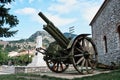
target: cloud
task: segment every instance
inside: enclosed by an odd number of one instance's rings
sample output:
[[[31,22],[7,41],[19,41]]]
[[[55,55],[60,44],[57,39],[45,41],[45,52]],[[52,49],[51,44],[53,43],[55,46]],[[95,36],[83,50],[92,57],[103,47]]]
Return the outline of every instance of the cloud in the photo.
[[[83,16],[87,21],[93,20],[92,19],[94,15],[95,15],[99,8],[101,4],[104,0],[98,0],[100,1],[92,0],[68,0],[70,1],[64,0],[56,0],[56,3],[54,0],[54,3],[50,5],[50,7],[48,9],[49,11],[56,12],[59,14],[70,14],[70,13],[75,11],[78,12],[79,10],[79,15]]]
[[[49,19],[57,26],[64,26],[74,22],[78,19],[75,18],[65,18],[58,16],[60,15],[55,15],[48,13],[46,13],[46,15],[48,18]]]
[[[39,12],[37,12],[39,11],[34,8],[27,7],[25,8],[16,10],[15,13],[19,14],[20,15],[25,15],[30,16],[31,20],[38,22],[43,24],[44,22],[38,15]],[[46,13],[45,17],[46,15],[48,18],[49,19],[54,23],[56,24],[54,25],[61,26],[66,25],[76,21],[76,19],[74,18],[70,19],[72,18],[63,18],[59,16],[61,15],[55,15],[50,13]],[[45,14],[45,13],[44,12],[44,14]]]
[[[25,8],[16,10],[15,13],[19,14],[28,15],[34,14],[38,11],[36,9],[28,7]]]
[[[80,8],[80,13],[84,18],[85,19],[90,22],[93,18],[97,12],[101,5],[101,3],[105,0],[99,0],[99,2],[94,0],[90,0],[92,1],[83,1],[80,6],[81,7],[83,8]],[[91,4],[92,4],[92,5],[91,6]]]
[[[41,22],[39,17],[38,14],[39,11],[37,9],[29,7],[26,7],[22,9],[17,9],[15,12],[15,13],[20,15],[29,16],[28,18],[30,18],[30,20],[37,22]]]
[[[89,7],[84,10],[83,11],[82,15],[86,20],[90,22],[93,18],[97,12],[99,8],[99,6],[94,7],[96,6],[92,7]]]
[[[72,17],[63,17],[62,14],[68,14],[68,15],[75,11],[75,9],[77,13],[75,13],[73,14],[79,15],[85,19],[85,20],[90,22],[91,21],[93,17],[96,13],[101,4],[100,3],[100,2],[93,0],[68,0],[70,1],[64,0],[55,0],[51,1],[54,2],[48,7],[48,11],[47,9],[46,13],[44,13],[55,25],[59,26],[63,26],[73,23],[79,19]],[[16,10],[15,13],[22,15],[29,15],[31,19],[32,20],[43,24],[44,21],[38,16],[38,10],[34,8],[28,7],[24,7],[26,8]],[[31,2],[34,0],[28,0]],[[103,0],[101,0],[102,3]],[[58,13],[56,13],[53,12],[57,12]],[[53,14],[51,13],[55,13],[54,14]]]
[[[47,9],[50,11],[54,11],[59,13],[60,14],[68,13],[74,9],[76,8],[77,1],[75,0],[68,0],[70,1],[64,0],[57,0],[57,3],[55,3],[51,4],[49,8]]]

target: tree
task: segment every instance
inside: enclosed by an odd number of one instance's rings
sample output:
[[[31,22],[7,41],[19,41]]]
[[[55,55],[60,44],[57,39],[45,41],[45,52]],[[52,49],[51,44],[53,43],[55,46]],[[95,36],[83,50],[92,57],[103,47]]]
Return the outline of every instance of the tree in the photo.
[[[8,56],[7,52],[2,49],[3,45],[0,45],[0,65],[5,64],[7,64],[8,58],[8,57],[7,54]]]
[[[15,0],[0,0],[0,3],[10,3]]]
[[[15,0],[0,0],[0,37],[9,37],[14,36],[15,32],[16,34],[18,30],[13,30],[15,31],[11,30],[13,31],[9,30],[14,27],[18,24],[19,20],[18,21],[17,16],[11,15],[9,12],[10,8],[5,8],[5,4],[11,3],[11,2]],[[6,26],[6,27],[5,28],[5,26]]]

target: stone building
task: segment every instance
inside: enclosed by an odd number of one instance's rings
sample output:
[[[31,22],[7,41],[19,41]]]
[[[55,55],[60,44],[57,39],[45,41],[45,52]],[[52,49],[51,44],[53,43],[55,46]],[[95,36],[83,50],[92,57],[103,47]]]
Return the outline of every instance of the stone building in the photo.
[[[120,65],[120,0],[105,0],[104,2],[91,22],[90,24],[92,29],[92,36],[97,48],[98,52],[98,61],[108,65],[110,65],[112,61],[113,62],[118,65]]]

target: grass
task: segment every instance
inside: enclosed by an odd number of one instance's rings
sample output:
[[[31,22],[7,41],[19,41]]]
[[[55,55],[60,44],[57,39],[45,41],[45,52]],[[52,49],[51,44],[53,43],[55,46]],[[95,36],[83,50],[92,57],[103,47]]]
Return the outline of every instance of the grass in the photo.
[[[46,76],[47,75],[42,76],[35,74],[10,74],[8,75],[0,75],[0,80],[70,80],[68,79],[64,79],[52,77]],[[119,80],[120,78],[120,70],[116,70],[118,71],[113,71],[109,73],[105,73],[99,74],[92,76],[80,78],[75,78],[71,80]]]
[[[78,78],[72,79],[75,80],[119,80],[120,78],[120,70],[116,71],[113,71],[109,73],[105,73],[99,74],[92,76],[88,77],[84,77],[80,79]]]

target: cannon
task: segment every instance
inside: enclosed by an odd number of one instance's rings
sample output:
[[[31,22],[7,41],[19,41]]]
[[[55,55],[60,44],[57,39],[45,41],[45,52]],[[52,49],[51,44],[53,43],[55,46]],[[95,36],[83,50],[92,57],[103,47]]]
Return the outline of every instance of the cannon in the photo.
[[[75,38],[70,39],[66,37],[62,33],[42,12],[39,12],[38,14],[46,23],[47,24],[43,25],[43,29],[47,31],[55,40],[55,42],[52,42],[47,49],[43,49],[44,51],[45,52],[41,52],[44,56],[43,58],[45,61],[47,65],[50,70],[57,73],[61,73],[65,71],[69,66],[69,65],[73,65],[76,71],[77,71],[82,74],[85,73],[92,73],[96,66],[97,62],[97,51],[95,45],[93,41],[90,37],[87,36],[91,34],[81,34],[77,36],[73,37]],[[39,48],[35,50],[39,51],[43,48]]]

